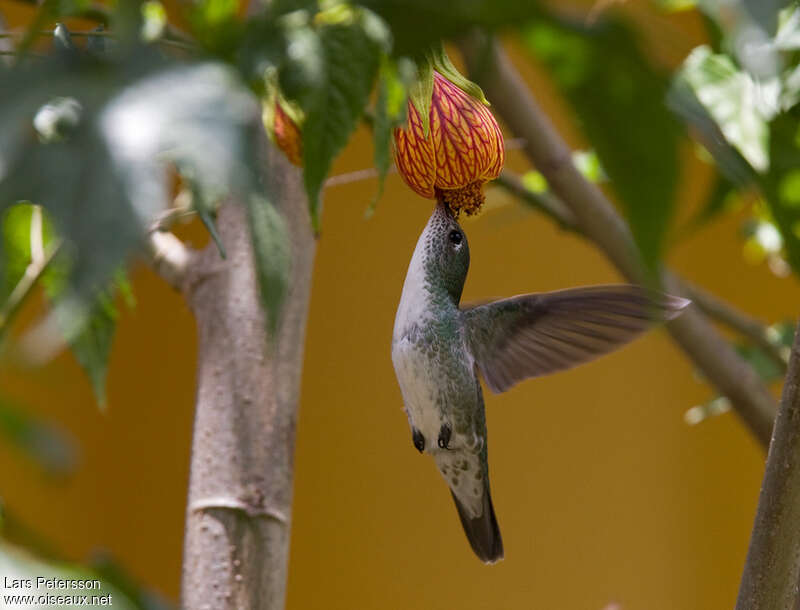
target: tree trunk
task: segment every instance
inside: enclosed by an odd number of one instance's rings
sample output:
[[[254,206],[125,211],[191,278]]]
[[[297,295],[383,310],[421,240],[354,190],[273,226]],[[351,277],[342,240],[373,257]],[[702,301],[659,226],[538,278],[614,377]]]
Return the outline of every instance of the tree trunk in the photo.
[[[228,255],[223,261],[213,243],[193,259],[183,288],[196,317],[199,334],[197,394],[184,551],[182,606],[190,610],[261,609],[274,610],[284,608],[290,531],[295,431],[315,242],[310,226],[308,208],[300,171],[288,163],[281,153],[265,142],[264,162],[273,200],[287,223],[291,245],[291,280],[275,337],[268,337],[258,286],[245,207],[234,202],[223,205],[218,218],[219,231]]]
[[[793,610],[800,606],[798,582],[800,578],[800,326],[796,332],[768,456],[756,517],[736,606],[736,610]]]

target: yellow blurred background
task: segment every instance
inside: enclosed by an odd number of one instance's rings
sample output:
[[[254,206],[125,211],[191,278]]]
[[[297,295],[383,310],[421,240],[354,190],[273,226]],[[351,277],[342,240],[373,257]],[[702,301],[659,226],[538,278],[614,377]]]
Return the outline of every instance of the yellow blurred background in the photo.
[[[732,413],[690,428],[683,422],[684,411],[714,396],[661,328],[613,355],[572,371],[524,383],[502,396],[486,394],[493,498],[507,550],[504,562],[484,567],[470,552],[448,492],[430,460],[414,451],[389,355],[393,320],[408,262],[431,205],[412,193],[394,173],[372,220],[363,215],[377,185],[370,179],[328,189],[314,277],[298,430],[288,609],[482,609],[531,608],[598,609],[615,600],[626,610],[725,608],[734,604],[757,499],[765,455]],[[111,358],[108,411],[98,412],[85,376],[69,353],[38,370],[0,370],[2,393],[29,406],[34,414],[67,430],[80,445],[80,461],[74,474],[60,480],[49,477],[16,450],[0,444],[1,494],[10,510],[67,556],[82,561],[98,548],[107,549],[137,579],[177,602],[195,382],[196,340],[192,316],[180,298],[140,263],[131,273],[138,306],[122,315]],[[599,252],[493,188],[488,191],[489,210],[464,224],[473,257],[464,300],[619,281],[620,277]],[[729,217],[671,249],[668,262],[680,273],[767,322],[795,316],[800,291],[794,279],[780,279],[743,261],[738,217]],[[656,61],[674,67],[703,36],[698,17],[689,14],[664,17],[637,1],[624,6]],[[507,40],[507,48],[540,101],[573,147],[587,146],[547,78]],[[711,185],[711,173],[686,144],[679,213],[684,218],[701,204]],[[370,134],[361,129],[336,164],[334,175],[372,166]],[[14,25],[26,22],[30,14],[11,1],[0,0],[0,8]],[[182,234],[196,245],[206,242],[202,229],[191,225]],[[512,151],[507,166],[520,171],[528,167],[521,153]]]

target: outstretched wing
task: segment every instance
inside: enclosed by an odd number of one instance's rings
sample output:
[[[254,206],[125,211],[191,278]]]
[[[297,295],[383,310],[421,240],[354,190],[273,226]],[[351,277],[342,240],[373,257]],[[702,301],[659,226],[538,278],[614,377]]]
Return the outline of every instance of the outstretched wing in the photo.
[[[547,293],[522,295],[467,308],[463,312],[468,344],[478,367],[489,388],[496,393],[505,391],[521,380],[570,368],[609,352],[633,339],[653,324],[674,318],[689,304],[688,300],[648,290],[632,285],[612,285],[571,289]]]

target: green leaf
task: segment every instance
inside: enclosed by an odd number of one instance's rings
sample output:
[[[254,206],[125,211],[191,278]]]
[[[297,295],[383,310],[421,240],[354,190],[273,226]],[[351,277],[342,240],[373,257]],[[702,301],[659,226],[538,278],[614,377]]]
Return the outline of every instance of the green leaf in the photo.
[[[84,314],[132,250],[141,244],[148,225],[168,204],[167,162],[171,162],[186,173],[207,202],[219,199],[232,190],[247,193],[256,189],[251,129],[260,118],[259,105],[230,69],[214,63],[164,68],[162,60],[141,49],[128,63],[84,58],[69,65],[42,63],[0,75],[0,90],[15,90],[17,95],[0,98],[0,211],[16,200],[31,200],[46,207],[70,255],[68,288],[60,300],[69,316]],[[29,128],[38,109],[56,96],[74,98],[82,109],[80,122],[66,139],[42,143]],[[75,319],[67,325],[77,331],[80,320]]]
[[[434,70],[472,97],[480,101],[490,107],[490,103],[486,98],[480,86],[468,79],[462,74],[458,70],[453,64],[445,50],[443,44],[440,43],[433,46],[431,51],[426,55]]]
[[[558,86],[572,106],[614,189],[622,202],[636,242],[649,269],[655,270],[659,262],[674,209],[679,170],[679,139],[683,131],[663,103],[668,84],[667,75],[656,69],[645,57],[631,30],[621,21],[600,22],[592,26],[544,16],[522,30],[523,39],[530,52],[548,68]]]
[[[422,124],[424,137],[427,138],[430,130],[430,113],[434,84],[434,75],[433,68],[430,62],[422,60],[417,63],[417,70],[416,76],[409,88],[409,98],[420,117]]]
[[[397,64],[387,57],[382,58],[378,84],[378,92],[375,107],[373,125],[374,163],[378,173],[378,188],[366,214],[371,215],[378,200],[383,192],[385,178],[389,170],[391,162],[391,139],[393,130],[406,121],[407,104],[406,81],[401,75]],[[408,66],[412,72],[414,66]]]
[[[737,192],[736,188],[728,179],[723,176],[718,174],[716,177],[708,198],[704,205],[688,220],[678,232],[680,237],[685,237],[706,226],[726,211],[732,209],[735,204]]]
[[[88,315],[81,330],[71,341],[71,347],[74,355],[89,377],[95,397],[100,408],[104,410],[107,404],[106,387],[106,381],[108,366],[118,314],[111,297],[103,294]]]
[[[309,200],[313,225],[318,231],[319,223],[321,186],[330,169],[333,160],[345,145],[357,125],[369,97],[378,70],[381,48],[363,28],[361,19],[348,23],[327,25],[319,29],[321,60],[323,76],[313,94],[298,101],[305,113],[305,119],[302,129],[305,185]]]
[[[770,161],[767,154],[768,121],[771,117],[769,107],[763,103],[761,91],[748,73],[738,69],[727,55],[715,54],[705,45],[694,49],[684,63],[679,77],[686,82],[702,105],[716,122],[728,142],[737,149],[753,168],[762,172]]]
[[[769,153],[771,161],[769,168],[759,179],[759,184],[772,216],[781,234],[788,262],[796,273],[800,273],[800,113],[797,108],[795,112],[780,115],[770,125],[770,148]]]
[[[590,182],[599,183],[607,181],[607,177],[601,165],[596,153],[593,151],[576,151],[572,153],[572,161],[578,171]],[[549,186],[543,174],[536,170],[529,170],[522,175],[522,180],[527,189],[534,193],[541,194],[549,191]]]
[[[0,212],[0,281],[0,338],[4,335],[15,315],[30,294],[36,280],[46,281],[54,275],[54,271],[51,259],[57,247],[54,243],[52,225],[41,208],[29,203],[20,203],[10,207],[5,213]],[[21,283],[30,272],[26,286]],[[32,267],[35,249],[36,266]]]
[[[0,541],[0,571],[9,581],[13,579],[29,579],[34,586],[39,577],[64,581],[81,581],[85,583],[99,578],[95,572],[79,565],[58,561],[46,561],[38,558],[28,552],[5,541]],[[80,591],[67,587],[20,589],[19,594],[26,596],[32,594],[36,597],[45,594],[61,598],[60,606],[77,608],[86,606],[79,598],[87,594],[96,607],[102,605],[112,606],[117,610],[135,610],[136,606],[129,598],[117,589],[101,581],[98,589]],[[7,587],[4,592],[5,597],[16,594]],[[42,608],[55,606],[36,605]],[[93,600],[94,595],[97,599]]]
[[[242,36],[243,26],[238,17],[240,5],[238,0],[194,0],[191,5],[191,9],[188,16],[195,38],[205,47],[217,55],[228,57],[234,53]]]
[[[91,570],[107,585],[115,588],[132,601],[139,610],[176,610],[178,609],[161,596],[147,589],[142,588],[126,570],[107,552],[93,553],[90,563]]]
[[[271,202],[262,196],[253,195],[247,201],[250,227],[261,298],[270,337],[274,337],[280,320],[283,306],[288,290],[290,273],[291,255],[287,226],[282,215]]]
[[[420,56],[433,44],[444,38],[456,38],[475,27],[497,28],[526,22],[538,13],[538,3],[533,1],[522,2],[516,0],[361,0],[357,3],[370,8],[383,18],[391,27],[395,43],[393,49],[394,55]]]
[[[673,80],[667,99],[667,105],[676,115],[684,121],[714,160],[720,173],[732,183],[738,187],[745,187],[753,183],[755,176],[755,171],[738,150],[726,140],[719,126],[711,115],[698,98],[691,86],[679,72]]]
[[[47,471],[54,474],[65,474],[71,472],[75,466],[76,456],[76,448],[74,442],[63,432],[28,415],[27,410],[0,395],[0,434],[9,442],[14,445],[38,463]]]
[[[790,0],[743,0],[742,4],[755,22],[769,35],[774,34],[777,28],[778,19],[778,15],[781,9],[790,4]]]
[[[4,282],[0,287],[0,303],[4,302],[22,278],[32,260],[32,239],[36,239],[32,234],[31,228],[35,205],[28,203],[20,203],[7,209],[5,213],[0,217],[0,229],[2,236],[0,243],[3,259]],[[40,229],[41,246],[46,249],[51,243],[53,237],[52,226],[45,218],[41,216]]]

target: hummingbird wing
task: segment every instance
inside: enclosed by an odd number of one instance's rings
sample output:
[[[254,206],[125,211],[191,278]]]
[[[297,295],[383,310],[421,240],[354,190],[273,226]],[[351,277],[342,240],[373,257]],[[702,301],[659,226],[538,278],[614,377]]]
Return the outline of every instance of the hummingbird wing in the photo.
[[[478,367],[488,386],[495,393],[503,392],[521,380],[567,369],[596,358],[629,342],[653,324],[674,318],[689,304],[688,300],[652,291],[633,285],[609,285],[562,290],[554,292],[522,295],[463,309],[467,342]]]

